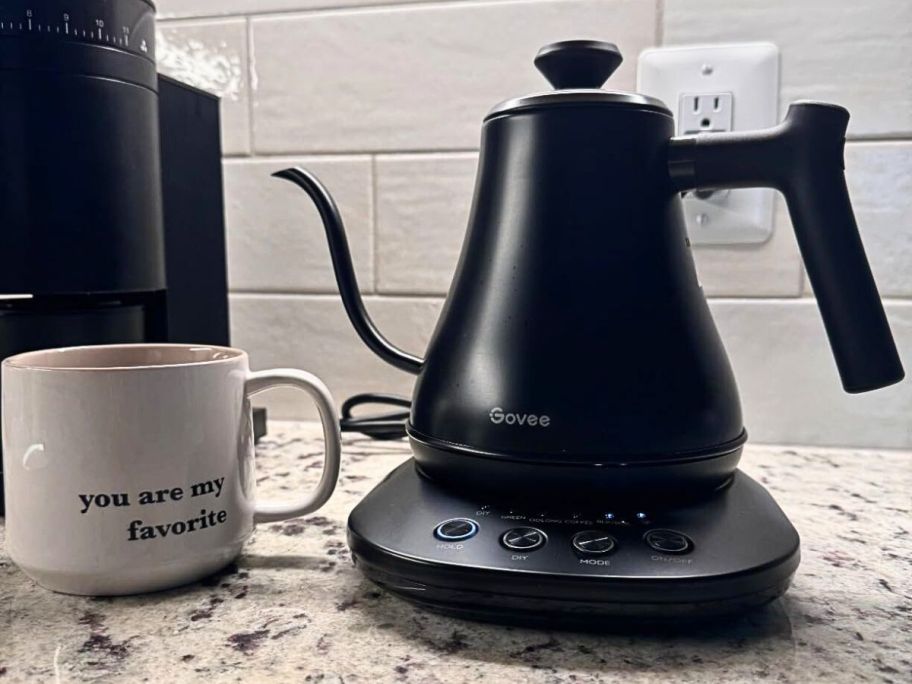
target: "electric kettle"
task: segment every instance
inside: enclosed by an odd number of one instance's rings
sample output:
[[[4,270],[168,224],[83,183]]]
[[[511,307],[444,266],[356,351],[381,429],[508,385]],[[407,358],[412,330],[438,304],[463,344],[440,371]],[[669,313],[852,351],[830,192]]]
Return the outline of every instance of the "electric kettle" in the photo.
[[[373,325],[361,300],[340,215],[326,188],[309,172],[292,168],[275,174],[302,187],[314,201],[323,219],[344,306],[361,339],[383,360],[417,376],[407,430],[419,470],[432,480],[462,489],[562,493],[570,498],[588,495],[698,497],[723,485],[734,473],[746,438],[735,380],[696,274],[679,195],[695,188],[773,187],[784,194],[845,391],[855,393],[884,387],[902,379],[903,371],[855,223],[843,173],[843,147],[849,113],[835,104],[794,102],[780,125],[764,131],[675,136],[672,114],[661,101],[643,95],[600,89],[623,59],[613,43],[575,40],[550,44],[539,51],[534,63],[556,89],[505,101],[492,109],[484,119],[477,182],[467,234],[452,286],[424,360],[392,346]]]

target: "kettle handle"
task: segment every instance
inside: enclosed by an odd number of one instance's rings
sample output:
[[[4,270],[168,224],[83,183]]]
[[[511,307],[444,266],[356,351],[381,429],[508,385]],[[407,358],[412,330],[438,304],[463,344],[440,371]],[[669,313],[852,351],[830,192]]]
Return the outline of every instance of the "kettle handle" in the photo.
[[[341,215],[329,192],[313,174],[302,168],[289,168],[272,174],[272,176],[293,182],[307,193],[316,206],[323,222],[336,278],[345,310],[357,333],[368,347],[382,359],[397,368],[415,374],[419,374],[423,365],[423,360],[395,347],[379,331],[366,311],[357,281]]]
[[[753,187],[771,187],[779,190],[785,197],[803,259],[815,294],[845,391],[852,393],[864,392],[897,383],[905,376],[858,230],[845,181],[843,155],[849,112],[840,106],[814,102],[798,102],[791,105],[783,122],[774,128],[755,132],[718,133],[672,138],[668,151],[669,174],[677,190]]]

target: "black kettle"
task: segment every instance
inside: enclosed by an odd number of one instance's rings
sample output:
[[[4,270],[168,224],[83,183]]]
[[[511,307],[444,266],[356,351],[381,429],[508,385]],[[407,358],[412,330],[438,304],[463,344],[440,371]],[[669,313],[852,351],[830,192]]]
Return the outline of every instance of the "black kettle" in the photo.
[[[843,173],[843,147],[849,113],[838,105],[813,102],[794,102],[781,125],[764,131],[674,137],[673,115],[661,101],[642,95],[599,89],[623,59],[613,43],[573,40],[548,45],[539,51],[534,63],[557,90],[502,102],[484,120],[478,175],[469,225],[455,277],[425,360],[393,347],[376,329],[361,301],[339,212],[324,186],[307,171],[292,168],[275,174],[304,188],[323,218],[344,306],[362,340],[386,362],[417,375],[408,432],[420,470],[442,483],[508,492],[563,491],[567,496],[650,493],[668,496],[696,494],[722,486],[735,470],[746,438],[735,380],[695,272],[679,199],[684,190],[768,186],[784,194],[846,392],[863,392],[896,383],[904,374],[855,223]]]

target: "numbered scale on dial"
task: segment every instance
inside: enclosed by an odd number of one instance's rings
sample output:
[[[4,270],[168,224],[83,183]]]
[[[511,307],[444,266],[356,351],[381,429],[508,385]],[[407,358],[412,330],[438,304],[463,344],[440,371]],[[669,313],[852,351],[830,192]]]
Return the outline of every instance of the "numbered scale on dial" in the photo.
[[[144,0],[5,0],[0,7],[0,39],[13,37],[36,40],[57,40],[98,45],[116,49],[142,56],[154,61],[154,7]]]

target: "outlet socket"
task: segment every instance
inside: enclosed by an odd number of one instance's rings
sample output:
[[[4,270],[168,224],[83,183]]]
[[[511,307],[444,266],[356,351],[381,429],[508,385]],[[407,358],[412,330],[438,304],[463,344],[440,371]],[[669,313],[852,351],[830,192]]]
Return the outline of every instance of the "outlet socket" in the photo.
[[[653,48],[641,52],[638,71],[638,91],[662,100],[675,115],[677,135],[756,130],[774,126],[778,121],[779,51],[775,45],[768,43]],[[766,242],[773,232],[774,191],[766,189],[739,189],[735,190],[698,190],[685,196],[683,202],[689,238],[693,244],[754,244]]]
[[[679,101],[677,120],[677,130],[679,135],[683,135],[710,132],[726,132],[732,130],[733,120],[733,93],[716,93],[694,94],[681,94]]]

